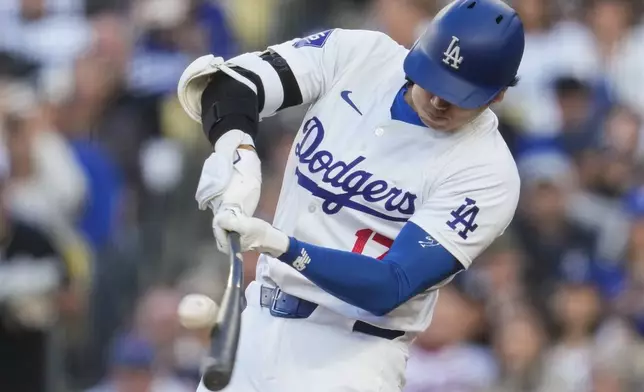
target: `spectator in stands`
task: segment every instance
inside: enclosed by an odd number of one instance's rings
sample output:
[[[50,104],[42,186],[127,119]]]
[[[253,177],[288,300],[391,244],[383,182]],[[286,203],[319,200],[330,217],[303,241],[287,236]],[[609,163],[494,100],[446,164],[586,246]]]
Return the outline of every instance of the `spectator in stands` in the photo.
[[[552,308],[558,331],[554,345],[546,351],[544,363],[544,380],[547,390],[562,392],[590,391],[594,341],[594,335],[599,324],[601,313],[601,304],[599,292],[588,277],[584,276],[578,277],[570,276],[568,281],[562,284],[554,293],[552,300]]]
[[[6,190],[10,175],[10,162],[5,146],[0,145],[0,278],[1,282],[0,287],[0,384],[3,390],[27,392],[46,392],[48,387],[59,387],[65,373],[65,353],[55,353],[51,351],[57,319],[65,317],[65,311],[75,311],[79,302],[78,293],[72,289],[70,271],[68,264],[46,232],[35,226],[11,216],[6,206]]]
[[[374,2],[377,23],[380,28],[396,41],[409,49],[414,43],[420,34],[424,31],[426,24],[440,8],[436,1],[432,0],[378,0]]]
[[[91,389],[86,392],[186,392],[194,390],[172,378],[160,376],[157,371],[156,362],[156,354],[152,344],[147,339],[132,335],[126,335],[116,339],[112,349],[109,374],[106,381]]]
[[[556,152],[544,152],[538,151],[526,156],[518,163],[522,177],[522,199],[516,216],[511,226],[527,255],[526,272],[526,281],[531,295],[540,302],[536,305],[544,312],[547,306],[545,302],[548,295],[553,292],[559,277],[559,273],[567,264],[588,263],[593,260],[596,246],[595,235],[567,218],[566,209],[571,193],[575,190],[576,179],[573,167],[566,157]]]
[[[161,370],[170,371],[174,368],[174,353],[176,340],[180,335],[181,329],[176,312],[181,298],[180,292],[170,287],[153,287],[144,293],[135,310],[133,329],[140,335],[146,337],[155,349],[157,362]]]
[[[82,208],[86,194],[85,178],[75,158],[73,151],[56,129],[50,119],[43,110],[36,90],[25,81],[13,81],[0,84],[0,92],[3,97],[0,110],[4,115],[3,127],[12,162],[12,178],[6,189],[7,203],[12,213],[45,229],[66,247],[75,237],[75,222]]]
[[[496,240],[478,260],[468,273],[460,276],[463,286],[467,292],[483,301],[487,318],[491,319],[515,312],[524,302],[529,300],[529,293],[526,289],[524,282],[530,279],[526,274],[526,254],[511,232],[507,232]]]
[[[522,307],[521,309],[511,314],[496,318],[493,323],[493,347],[495,348],[500,368],[499,377],[495,384],[486,391],[492,392],[548,392],[542,388],[543,378],[543,352],[548,342],[547,335],[537,313],[526,307]]]
[[[404,392],[450,391],[467,392],[475,392],[492,385],[496,377],[496,364],[490,352],[485,348],[468,342],[480,331],[482,323],[482,310],[479,305],[451,287],[441,288],[440,299],[435,310],[431,326],[419,336],[411,351],[407,369],[407,383]]]
[[[591,358],[592,366],[592,391],[597,392],[628,391],[640,391],[644,386],[644,343],[630,324],[623,319],[613,317],[604,322],[596,336]]]
[[[635,15],[634,2],[629,0],[591,0],[586,16],[588,24],[592,32],[600,61],[599,66],[609,73],[613,63],[618,63],[620,60],[615,54],[635,21],[633,17]]]
[[[599,142],[600,154],[596,157],[601,168],[598,173],[597,181],[592,190],[610,201],[619,202],[626,191],[632,188],[633,181],[637,179],[635,174],[642,122],[635,112],[626,107],[617,105],[613,108],[604,122]]]
[[[618,60],[613,62],[608,82],[610,89],[617,100],[634,108],[640,116],[644,116],[644,75],[641,71],[644,67],[644,37],[644,24],[640,23],[633,27],[631,31],[625,32],[625,36],[620,45],[615,48],[614,58]],[[640,11],[642,7],[636,2],[631,2],[635,5],[639,5]]]
[[[621,289],[617,297],[617,305],[619,314],[624,316],[631,321],[633,325],[640,335],[644,336],[644,301],[641,300],[644,296],[644,187],[638,187],[628,196],[628,210],[631,215],[631,227],[628,244],[619,286]]]
[[[79,0],[59,1],[31,0],[15,0],[13,1],[3,1],[0,7],[0,23],[2,30],[0,37],[0,50],[5,51],[21,58],[38,63],[39,67],[38,72],[39,76],[44,77],[47,73],[56,71],[70,67],[76,56],[84,52],[91,42],[91,28],[87,20],[84,16],[83,1]]]
[[[557,132],[556,141],[559,147],[572,158],[576,158],[580,152],[592,146],[596,143],[598,131],[596,124],[599,116],[602,113],[597,113],[597,109],[594,104],[592,87],[584,81],[571,77],[559,77],[554,82],[554,89],[561,114],[561,129]]]
[[[521,81],[516,87],[507,91],[508,99],[499,106],[504,117],[510,117],[512,123],[527,133],[552,134],[557,126],[557,114],[552,92],[548,87],[553,76],[552,71],[554,67],[554,56],[547,55],[553,48],[551,29],[555,21],[551,2],[543,0],[520,0],[512,3],[522,18],[526,35],[524,57],[519,70]]]
[[[580,189],[571,199],[569,211],[570,217],[578,224],[598,234],[597,256],[601,259],[615,262],[623,257],[629,230],[629,221],[623,210],[622,199],[627,190],[632,188],[638,182],[638,174],[642,171],[637,165],[637,146],[642,139],[639,134],[642,122],[639,117],[629,109],[620,105],[615,105],[601,124],[600,132],[593,147],[583,152],[578,160],[577,171],[580,182]]]
[[[514,147],[513,154],[517,156],[537,148],[552,148],[557,149],[566,154],[573,159],[580,159],[584,153],[596,146],[600,131],[598,126],[604,113],[600,109],[594,98],[594,91],[591,85],[580,79],[570,76],[562,76],[554,79],[552,83],[553,102],[560,114],[559,129],[553,129],[551,133],[546,134],[529,132],[519,133],[517,129],[513,129],[513,133],[504,132],[504,136],[509,145]],[[506,112],[502,112],[502,119],[505,123],[512,120],[505,117]]]

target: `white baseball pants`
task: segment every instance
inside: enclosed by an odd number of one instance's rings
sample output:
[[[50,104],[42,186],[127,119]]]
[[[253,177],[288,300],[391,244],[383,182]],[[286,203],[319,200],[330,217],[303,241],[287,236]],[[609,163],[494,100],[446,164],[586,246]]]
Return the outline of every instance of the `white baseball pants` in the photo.
[[[236,362],[231,382],[223,391],[228,392],[400,392],[404,385],[404,377],[408,353],[408,343],[352,332],[352,322],[319,306],[308,319],[287,319],[272,316],[267,308],[262,308],[259,303],[261,285],[253,281],[246,290],[248,304],[242,315],[242,326]],[[210,392],[201,383],[196,392]]]

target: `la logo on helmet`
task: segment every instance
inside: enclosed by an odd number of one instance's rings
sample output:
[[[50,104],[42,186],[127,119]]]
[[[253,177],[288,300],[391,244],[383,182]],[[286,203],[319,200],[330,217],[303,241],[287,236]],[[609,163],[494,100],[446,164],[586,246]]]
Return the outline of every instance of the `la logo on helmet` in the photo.
[[[460,41],[458,37],[452,35],[452,40],[446,51],[443,53],[445,57],[443,58],[443,62],[448,65],[455,69],[459,69],[459,67],[463,60],[463,56],[460,56],[460,47],[459,43]]]

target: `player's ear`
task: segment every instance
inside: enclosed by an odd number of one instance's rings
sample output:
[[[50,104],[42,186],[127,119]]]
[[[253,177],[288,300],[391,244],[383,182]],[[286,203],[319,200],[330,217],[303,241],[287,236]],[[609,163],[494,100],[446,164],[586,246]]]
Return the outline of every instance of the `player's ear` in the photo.
[[[504,89],[500,92],[497,95],[493,100],[492,103],[497,103],[501,102],[504,98],[504,96],[507,90],[507,89],[508,88]]]

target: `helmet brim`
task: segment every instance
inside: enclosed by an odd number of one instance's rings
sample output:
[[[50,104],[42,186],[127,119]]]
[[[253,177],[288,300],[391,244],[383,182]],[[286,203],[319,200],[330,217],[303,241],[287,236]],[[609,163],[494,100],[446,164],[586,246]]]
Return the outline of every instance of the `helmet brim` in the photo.
[[[404,72],[411,81],[430,93],[437,96],[458,107],[466,109],[474,109],[482,107],[490,103],[505,87],[476,85],[457,76],[457,74],[447,69],[446,65],[441,63],[439,64],[432,60],[418,48],[413,48],[404,60]]]

